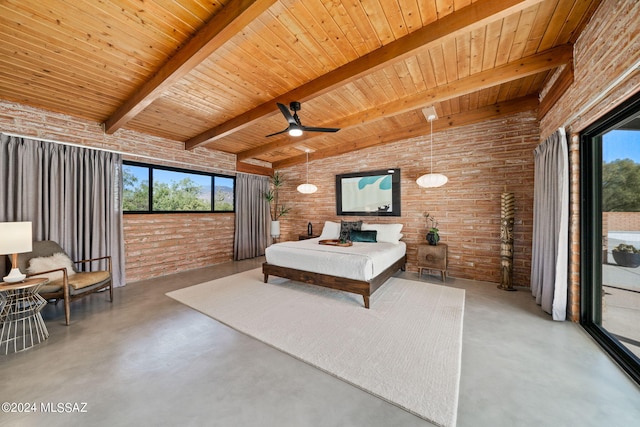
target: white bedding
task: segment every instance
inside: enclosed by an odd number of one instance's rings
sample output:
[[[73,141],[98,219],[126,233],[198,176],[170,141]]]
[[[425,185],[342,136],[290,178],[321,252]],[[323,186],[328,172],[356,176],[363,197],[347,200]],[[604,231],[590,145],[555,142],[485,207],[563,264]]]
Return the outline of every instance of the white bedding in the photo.
[[[382,272],[405,254],[407,245],[401,241],[397,244],[382,242],[373,243],[353,242],[353,246],[347,247],[332,246],[319,244],[319,238],[278,243],[268,247],[265,252],[267,262],[274,265],[312,272],[359,280],[368,281]]]

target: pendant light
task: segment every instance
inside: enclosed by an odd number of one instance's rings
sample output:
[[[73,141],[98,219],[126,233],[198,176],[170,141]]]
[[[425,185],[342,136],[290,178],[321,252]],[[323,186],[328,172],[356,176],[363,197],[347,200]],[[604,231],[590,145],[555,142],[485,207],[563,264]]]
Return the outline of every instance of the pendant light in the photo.
[[[439,187],[447,183],[448,179],[445,175],[441,174],[433,174],[433,151],[432,147],[433,143],[433,122],[437,117],[435,110],[432,106],[428,108],[423,110],[427,119],[430,123],[430,169],[430,173],[420,176],[415,182],[421,187],[430,188]]]
[[[306,154],[307,160],[306,158],[307,172],[307,178],[305,183],[300,185],[297,187],[297,191],[303,194],[311,194],[316,192],[318,188],[314,185],[309,183],[309,149],[306,149]]]

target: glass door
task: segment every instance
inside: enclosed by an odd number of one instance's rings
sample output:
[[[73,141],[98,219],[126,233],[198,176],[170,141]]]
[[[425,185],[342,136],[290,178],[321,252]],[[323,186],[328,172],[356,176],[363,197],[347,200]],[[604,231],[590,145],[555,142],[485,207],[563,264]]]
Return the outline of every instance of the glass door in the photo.
[[[628,124],[612,130],[602,135],[602,154],[603,158],[601,183],[602,199],[603,260],[602,265],[602,326],[638,357],[640,357],[640,128],[633,128],[639,124],[637,119]]]
[[[581,211],[582,239],[581,279],[582,308],[581,323],[636,381],[640,382],[640,94],[585,131],[581,138],[581,186],[582,198]]]

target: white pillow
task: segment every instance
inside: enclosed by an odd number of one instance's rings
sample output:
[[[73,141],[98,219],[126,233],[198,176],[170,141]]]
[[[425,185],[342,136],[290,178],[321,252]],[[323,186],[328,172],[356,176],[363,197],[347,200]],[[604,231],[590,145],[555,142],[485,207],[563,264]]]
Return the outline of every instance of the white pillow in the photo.
[[[341,225],[342,224],[330,221],[326,221],[319,239],[328,240],[339,239]]]
[[[74,275],[73,264],[72,260],[64,253],[58,253],[47,257],[39,257],[33,258],[29,261],[29,265],[27,269],[27,273],[32,274],[59,268],[66,268],[68,277]],[[33,276],[34,277],[46,278],[52,281],[63,278],[63,271],[55,271],[57,272],[46,273],[41,275]]]
[[[373,224],[363,223],[361,230],[377,230],[377,242],[386,242],[395,244],[399,244],[399,241],[402,237],[401,231],[403,227],[403,224]]]

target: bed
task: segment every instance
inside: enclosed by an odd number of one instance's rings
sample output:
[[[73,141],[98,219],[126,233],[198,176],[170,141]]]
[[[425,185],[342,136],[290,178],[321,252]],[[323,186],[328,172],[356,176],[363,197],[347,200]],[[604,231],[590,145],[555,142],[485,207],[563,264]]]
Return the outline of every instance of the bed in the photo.
[[[379,288],[397,271],[406,267],[406,244],[399,240],[402,236],[399,232],[403,225],[383,224],[362,224],[363,230],[375,230],[379,237],[376,242],[353,241],[352,246],[336,246],[320,244],[320,241],[338,237],[334,231],[336,223],[327,222],[320,237],[306,240],[277,243],[267,248],[265,253],[266,261],[262,267],[265,284],[270,275],[281,277],[296,281],[358,294],[363,297],[365,307],[370,308],[370,296]]]

